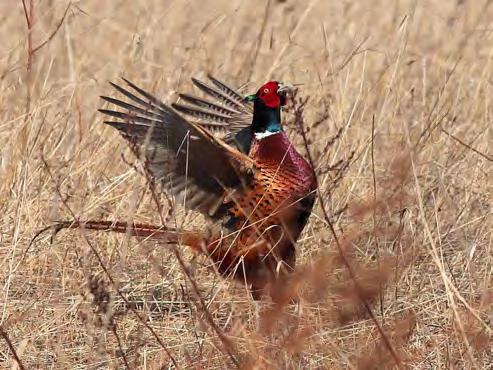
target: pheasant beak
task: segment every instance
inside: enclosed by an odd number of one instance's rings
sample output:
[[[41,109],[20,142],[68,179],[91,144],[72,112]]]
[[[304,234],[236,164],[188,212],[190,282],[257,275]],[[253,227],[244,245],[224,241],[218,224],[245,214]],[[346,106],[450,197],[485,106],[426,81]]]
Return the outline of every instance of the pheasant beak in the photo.
[[[277,93],[279,95],[280,99],[280,104],[281,106],[285,106],[288,101],[288,97],[287,99],[288,94],[292,94],[295,88],[291,85],[285,84],[278,82],[278,86]]]
[[[286,95],[286,94],[291,92],[294,90],[294,86],[293,85],[278,83],[278,87],[279,85],[277,92],[280,95]]]

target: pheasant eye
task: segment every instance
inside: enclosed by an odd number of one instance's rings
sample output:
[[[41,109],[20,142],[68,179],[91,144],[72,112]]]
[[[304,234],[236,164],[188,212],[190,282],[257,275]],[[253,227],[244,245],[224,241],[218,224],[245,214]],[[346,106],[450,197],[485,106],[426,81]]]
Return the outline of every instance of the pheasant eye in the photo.
[[[266,94],[269,93],[269,89],[267,88],[265,88],[263,92]]]

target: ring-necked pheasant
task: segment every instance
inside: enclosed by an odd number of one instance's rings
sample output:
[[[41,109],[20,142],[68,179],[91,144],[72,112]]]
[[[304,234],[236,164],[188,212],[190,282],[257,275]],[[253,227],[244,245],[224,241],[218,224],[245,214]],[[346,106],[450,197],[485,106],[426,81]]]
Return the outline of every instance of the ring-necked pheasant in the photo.
[[[253,95],[243,98],[239,93],[213,77],[209,76],[212,86],[192,78],[193,83],[215,102],[183,94],[179,97],[187,104],[172,104],[173,109],[126,79],[127,89],[112,83],[113,87],[128,98],[129,102],[102,96],[104,100],[122,109],[118,110],[99,109],[103,114],[119,119],[104,122],[117,129],[145,159],[145,165],[153,180],[175,195],[176,203],[206,215],[212,225],[205,231],[178,230],[143,224],[102,221],[87,221],[65,222],[56,225],[57,229],[82,227],[86,229],[107,230],[156,239],[164,243],[175,243],[188,246],[209,256],[222,276],[230,276],[249,285],[254,299],[259,299],[267,284],[281,278],[295,267],[295,243],[303,229],[312,210],[315,197],[316,182],[313,170],[288,140],[281,123],[281,107],[286,104],[286,95],[291,88],[275,81],[267,82]],[[177,111],[190,116],[191,120],[184,119]]]

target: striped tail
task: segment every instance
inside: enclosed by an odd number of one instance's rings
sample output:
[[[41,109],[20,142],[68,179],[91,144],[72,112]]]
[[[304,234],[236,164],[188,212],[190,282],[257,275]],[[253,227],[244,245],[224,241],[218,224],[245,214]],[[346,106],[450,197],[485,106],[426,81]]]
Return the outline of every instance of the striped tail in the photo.
[[[186,245],[197,251],[204,251],[203,247],[207,245],[207,238],[204,233],[189,231],[182,231],[161,226],[157,226],[148,224],[111,221],[103,221],[88,220],[84,221],[61,221],[44,229],[37,233],[33,240],[37,238],[42,233],[48,230],[54,230],[54,235],[63,229],[82,229],[102,231],[109,231],[152,240],[167,244],[177,244]]]

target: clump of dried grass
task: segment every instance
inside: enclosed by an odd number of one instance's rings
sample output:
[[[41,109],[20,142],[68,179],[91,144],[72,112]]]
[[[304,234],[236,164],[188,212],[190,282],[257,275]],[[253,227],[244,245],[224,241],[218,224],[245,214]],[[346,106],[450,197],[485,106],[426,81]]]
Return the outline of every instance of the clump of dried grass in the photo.
[[[393,227],[388,215],[398,214],[402,218],[406,206],[411,206],[412,200],[407,191],[410,171],[409,154],[402,154],[391,163],[389,178],[381,182],[382,191],[376,200],[350,204],[347,211],[352,220],[343,232],[337,233],[325,247],[330,252],[314,258],[308,265],[299,267],[286,281],[279,282],[270,288],[276,304],[261,313],[261,333],[272,338],[262,354],[257,352],[255,358],[262,363],[281,368],[288,367],[292,360],[286,360],[290,355],[303,353],[303,349],[316,337],[317,327],[312,325],[310,317],[296,316],[289,312],[290,305],[297,300],[301,304],[316,305],[335,328],[355,324],[376,316],[373,311],[378,309],[378,300],[399,281],[401,275],[413,260],[407,237],[408,232],[403,227]],[[366,328],[366,344],[356,340],[356,347],[362,354],[353,356],[358,368],[383,368],[401,366],[407,361],[404,348],[408,344],[416,316],[410,312],[395,319],[395,324],[382,326],[380,322],[375,320],[373,325]],[[369,260],[364,260],[358,251],[369,239],[372,246],[380,244],[379,248],[386,251]],[[363,222],[370,217],[378,218],[378,225]],[[304,105],[296,107],[301,114]],[[398,239],[399,249],[394,248]],[[297,119],[302,120],[302,115],[298,114]],[[328,217],[324,222],[331,223]],[[368,343],[368,336],[373,339]]]
[[[405,368],[491,368],[491,236],[490,137],[492,93],[490,59],[492,6],[488,2],[402,1],[391,10],[387,1],[342,3],[334,2],[268,2],[265,7],[217,0],[199,8],[190,3],[153,1],[122,3],[119,8],[91,0],[78,4],[25,1],[25,14],[21,3],[0,2],[2,49],[0,60],[0,272],[0,365],[33,368],[59,367],[160,368],[164,366],[212,368],[239,366],[245,368],[359,368],[396,366],[382,332]],[[34,231],[52,220],[86,216],[156,221],[158,212],[144,180],[119,157],[124,144],[99,124],[97,95],[106,91],[105,82],[123,74],[155,90],[156,94],[172,101],[171,90],[187,90],[187,78],[206,68],[234,83],[249,82],[249,92],[273,70],[280,81],[302,83],[301,92],[312,97],[305,110],[307,141],[317,166],[322,197],[344,254],[355,273],[351,278],[319,205],[299,245],[300,267],[288,285],[272,288],[284,297],[280,306],[264,309],[263,332],[255,332],[252,305],[245,290],[216,279],[202,260],[181,254],[195,287],[174,255],[161,247],[106,235],[64,235],[52,244],[44,241],[25,251]],[[289,129],[297,146],[304,145],[294,124]],[[218,331],[234,344],[229,355]],[[382,330],[377,328],[361,298],[367,302]],[[295,300],[302,302],[302,315],[297,316]],[[201,224],[186,215],[187,222]]]

